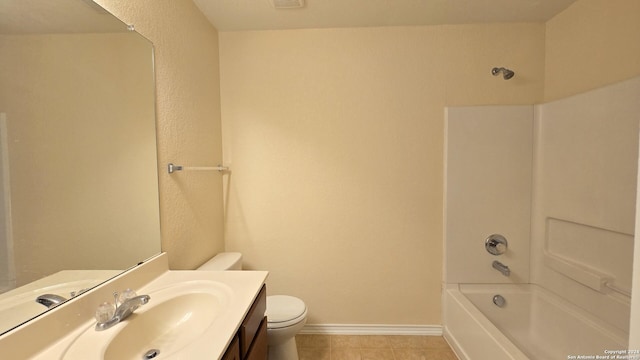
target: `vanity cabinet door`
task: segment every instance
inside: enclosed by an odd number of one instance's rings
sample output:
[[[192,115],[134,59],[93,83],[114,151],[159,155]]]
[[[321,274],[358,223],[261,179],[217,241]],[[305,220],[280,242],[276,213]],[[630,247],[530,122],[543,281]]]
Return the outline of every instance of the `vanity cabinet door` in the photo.
[[[267,334],[267,319],[268,318],[264,317],[257,332],[252,345],[250,348],[245,360],[267,360],[268,351]]]
[[[253,342],[257,335],[266,313],[266,287],[264,284],[241,326],[239,331],[240,345],[240,350],[241,358],[245,359]],[[265,332],[266,330],[266,321],[265,323]]]
[[[240,355],[239,340],[237,336],[235,336],[227,350],[221,359],[222,360],[241,360]]]

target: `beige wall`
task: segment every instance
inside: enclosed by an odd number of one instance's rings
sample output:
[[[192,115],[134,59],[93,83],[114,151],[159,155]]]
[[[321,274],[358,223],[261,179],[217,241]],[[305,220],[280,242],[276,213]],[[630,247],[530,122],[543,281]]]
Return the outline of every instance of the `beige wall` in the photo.
[[[630,318],[629,341],[629,349],[640,349],[640,241],[637,236],[634,239],[634,247],[632,291]],[[636,191],[636,211],[635,228],[640,228],[640,192]],[[640,188],[640,177],[638,177],[636,189]],[[638,160],[639,163],[638,168],[640,168],[640,156]]]
[[[166,171],[167,163],[171,162],[187,166],[213,166],[222,160],[220,118],[218,55],[218,34],[215,30],[190,0],[95,0],[102,6],[127,23],[135,25],[136,30],[153,42],[155,47],[155,54],[157,97],[158,153],[162,248],[169,255],[170,267],[174,269],[193,269],[224,248],[222,214],[222,177],[216,172],[186,172],[169,175]]]
[[[531,104],[542,100],[544,26],[539,24],[304,30],[220,33],[221,85],[224,151],[225,161],[232,164],[233,172],[226,187],[226,249],[243,252],[247,268],[270,270],[269,287],[271,293],[285,293],[301,297],[310,306],[309,324],[439,324],[442,269],[443,126],[445,106],[464,104]],[[516,70],[516,77],[509,82],[490,75],[493,66],[506,66]]]
[[[611,84],[640,75],[640,0],[580,0],[546,23],[545,69],[545,101],[553,100]]]

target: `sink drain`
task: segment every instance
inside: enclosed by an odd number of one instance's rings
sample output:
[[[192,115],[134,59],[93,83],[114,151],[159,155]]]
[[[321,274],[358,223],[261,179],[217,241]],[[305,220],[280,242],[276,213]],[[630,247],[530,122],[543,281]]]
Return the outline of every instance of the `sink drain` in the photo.
[[[151,349],[144,354],[142,358],[146,360],[151,359],[153,359],[159,355],[160,351],[159,349]]]

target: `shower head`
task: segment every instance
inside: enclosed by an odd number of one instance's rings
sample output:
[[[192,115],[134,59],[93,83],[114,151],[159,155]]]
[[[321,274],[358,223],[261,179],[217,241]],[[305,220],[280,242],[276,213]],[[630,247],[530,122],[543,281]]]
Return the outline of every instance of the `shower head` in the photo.
[[[498,68],[496,67],[491,70],[492,75],[497,76],[501,71],[503,74],[503,78],[506,80],[508,80],[512,78],[515,74],[512,70],[502,67]]]

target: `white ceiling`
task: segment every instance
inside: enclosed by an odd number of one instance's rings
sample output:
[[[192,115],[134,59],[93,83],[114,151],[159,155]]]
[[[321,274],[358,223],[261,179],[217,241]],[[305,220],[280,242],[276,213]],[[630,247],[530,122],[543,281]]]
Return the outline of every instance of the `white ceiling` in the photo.
[[[396,26],[512,22],[544,22],[563,10],[577,0],[305,0],[305,7],[298,9],[275,9],[270,0],[193,0],[196,4],[214,26],[220,31],[264,30],[279,29],[351,27]]]

